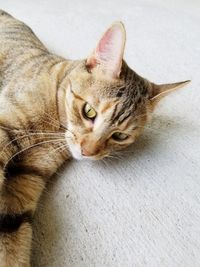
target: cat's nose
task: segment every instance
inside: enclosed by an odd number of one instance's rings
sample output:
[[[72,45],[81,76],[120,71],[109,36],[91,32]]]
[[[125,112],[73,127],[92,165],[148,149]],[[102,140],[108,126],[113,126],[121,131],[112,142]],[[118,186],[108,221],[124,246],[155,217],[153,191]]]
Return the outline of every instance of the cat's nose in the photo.
[[[84,156],[90,156],[89,150],[88,152],[86,149],[81,149],[81,154]]]
[[[101,142],[101,143],[97,140],[92,140],[88,138],[86,140],[86,136],[80,143],[81,150],[81,154],[84,156],[90,157],[91,156],[95,156],[101,152],[104,148],[104,143]]]
[[[93,156],[97,155],[100,151],[100,147],[95,144],[89,143],[89,144],[85,142],[81,144],[81,154],[84,156]]]
[[[97,154],[97,151],[91,151],[84,147],[82,147],[81,150],[82,155],[85,156],[89,156],[87,157],[92,156],[93,156]]]

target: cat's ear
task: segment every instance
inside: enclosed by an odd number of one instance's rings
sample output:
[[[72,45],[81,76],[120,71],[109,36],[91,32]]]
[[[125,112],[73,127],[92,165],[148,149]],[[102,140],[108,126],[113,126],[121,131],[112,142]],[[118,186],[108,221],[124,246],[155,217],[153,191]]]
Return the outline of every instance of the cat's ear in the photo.
[[[104,34],[98,43],[95,49],[91,55],[87,58],[86,66],[88,70],[92,72],[94,69],[98,68],[106,75],[110,76],[111,78],[115,78],[119,77],[121,70],[122,63],[125,45],[126,35],[124,25],[120,22],[115,22]]]
[[[153,104],[157,104],[161,99],[170,93],[180,88],[181,88],[186,85],[191,81],[189,80],[184,81],[175,83],[167,84],[157,84],[151,83],[151,87],[150,100]]]

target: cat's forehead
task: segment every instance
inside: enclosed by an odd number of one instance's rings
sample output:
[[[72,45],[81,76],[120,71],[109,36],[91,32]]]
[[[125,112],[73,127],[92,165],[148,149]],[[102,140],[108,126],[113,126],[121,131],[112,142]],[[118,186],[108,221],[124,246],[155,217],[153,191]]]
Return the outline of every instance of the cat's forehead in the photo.
[[[83,99],[94,107],[99,112],[104,116],[112,115],[110,119],[114,123],[121,123],[129,117],[137,115],[138,111],[144,104],[148,98],[148,84],[145,79],[142,78],[130,69],[126,67],[122,72],[120,79],[113,79],[107,80],[104,76],[96,74],[92,75],[84,71],[79,76],[79,78],[74,86],[78,89],[79,93]]]
[[[101,74],[92,75],[86,72],[82,72],[76,81],[76,85],[79,89],[80,93],[85,94],[90,94],[95,97],[109,99],[118,98],[127,103],[127,100],[130,104],[130,100],[137,102],[137,100],[141,101],[140,97],[148,97],[148,82],[144,79],[140,77],[130,69],[126,72],[122,72],[122,77],[118,79],[105,79],[105,76]]]
[[[109,97],[116,95],[116,88],[120,87],[125,85],[125,81],[124,81],[120,79],[109,79],[105,77],[106,76],[101,73],[94,73],[92,74],[87,72],[81,65],[78,69],[73,71],[70,76],[73,83],[73,87],[81,93],[85,93],[90,92],[91,94],[95,94],[101,97]],[[81,68],[81,72],[80,70],[79,68]]]

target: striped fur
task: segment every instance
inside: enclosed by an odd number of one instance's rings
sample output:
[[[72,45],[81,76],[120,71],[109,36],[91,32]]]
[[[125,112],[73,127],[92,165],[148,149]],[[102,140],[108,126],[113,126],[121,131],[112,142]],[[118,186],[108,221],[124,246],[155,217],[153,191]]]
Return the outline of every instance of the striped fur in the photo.
[[[88,66],[88,60],[73,61],[64,59],[49,52],[39,40],[28,26],[12,17],[4,11],[0,11],[0,267],[30,267],[30,254],[32,234],[32,220],[38,201],[47,181],[69,157],[78,155],[84,151],[86,158],[97,159],[107,156],[117,150],[121,150],[134,141],[139,134],[154,106],[152,99],[166,91],[144,79],[131,70],[124,61],[120,61],[122,50],[118,61],[120,65],[111,68],[117,75],[121,69],[119,77],[107,77],[101,69],[93,70],[92,61],[97,65],[93,55]],[[86,102],[90,103],[97,112],[97,118],[93,121],[86,120],[83,115],[83,107]],[[121,142],[114,140],[111,135],[116,131],[125,132],[129,135],[128,139]],[[180,84],[167,88],[171,90]],[[124,48],[122,40],[119,48]],[[124,31],[121,23],[120,30]],[[119,29],[115,24],[115,31]]]
[[[1,10],[0,15],[0,123],[0,163],[1,167],[0,172],[0,267],[14,267],[29,266],[30,262],[30,250],[32,235],[32,228],[31,224],[33,215],[39,198],[45,186],[47,180],[61,165],[69,156],[67,150],[63,151],[57,150],[58,146],[65,144],[64,135],[64,128],[60,126],[57,114],[56,94],[57,84],[62,76],[66,73],[68,64],[61,58],[49,53],[43,45],[36,37],[30,28],[21,22],[15,19]],[[59,73],[55,69],[60,63]],[[38,147],[36,143],[42,143]]]

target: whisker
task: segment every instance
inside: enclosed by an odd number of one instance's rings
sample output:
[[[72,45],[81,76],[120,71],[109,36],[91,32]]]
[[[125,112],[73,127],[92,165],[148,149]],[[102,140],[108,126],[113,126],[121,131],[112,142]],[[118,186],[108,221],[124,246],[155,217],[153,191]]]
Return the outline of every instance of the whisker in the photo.
[[[31,130],[25,129],[27,130],[19,129],[19,131],[21,131],[33,133],[43,133],[48,134],[46,133],[52,134],[56,134],[65,135],[65,133],[57,131],[51,131],[37,130]]]
[[[25,132],[29,133],[27,132],[34,133],[43,133],[41,132],[46,133],[58,133],[58,131],[46,131],[41,129],[41,130],[36,129],[36,130],[31,129],[15,128],[11,128],[5,127],[0,125],[0,129],[7,130],[5,131],[21,132]],[[65,134],[61,132],[60,132],[60,134]]]
[[[7,131],[16,131],[18,129],[13,129],[8,127],[2,126],[0,124],[0,128]]]
[[[119,155],[113,154],[115,155],[111,154],[109,155],[107,155],[106,158],[119,159],[117,160],[121,159],[117,156]]]
[[[44,112],[45,116],[51,120],[52,121],[56,123],[57,126],[57,123],[60,127],[60,121],[59,121],[53,117],[51,116],[46,112]]]
[[[27,150],[38,146],[41,145],[54,142],[58,142],[65,141],[65,139],[52,139],[54,140],[43,141],[38,143],[25,148],[21,150],[16,153],[5,163],[4,168],[5,169],[9,162],[18,155],[24,152],[24,151],[28,151]]]
[[[45,123],[50,125],[56,128],[60,128],[60,124],[55,124],[51,121],[47,121],[50,120],[50,118],[46,117],[47,118],[42,118],[43,122],[45,122]],[[47,120],[47,119],[48,119],[49,120]]]
[[[49,116],[49,115],[45,113],[46,114],[48,119],[52,120],[52,119],[57,123],[60,125],[56,125],[51,122],[53,121],[47,121],[43,119],[44,122],[47,123],[52,126],[57,127],[58,127],[58,126],[63,128],[64,130],[69,132],[74,136],[76,135],[65,126],[58,121],[57,121],[54,119],[50,117]]]
[[[123,156],[125,154],[132,154],[134,152],[130,150],[131,151],[125,150],[121,151],[116,152],[121,156]]]
[[[1,152],[2,152],[11,144],[16,141],[20,140],[27,137],[33,136],[37,135],[36,136],[40,135],[44,136],[42,135],[48,135],[44,137],[47,138],[47,137],[52,138],[57,136],[59,137],[62,135],[58,134],[54,133],[56,134],[49,133],[51,134],[43,133],[29,133],[31,134],[22,135],[24,136],[17,137],[12,140],[3,147]],[[53,137],[51,136],[52,134],[53,136]],[[1,156],[1,153],[0,154]]]
[[[58,123],[59,126],[62,126],[65,130],[69,130],[65,127],[67,126],[65,126],[59,121],[52,117],[50,117],[50,115],[48,113],[44,112],[45,115],[52,121],[56,123]]]
[[[105,161],[106,156],[103,160],[102,158],[101,160],[104,164],[106,167],[110,167],[109,166],[106,160]]]
[[[61,149],[63,150],[59,151],[62,153],[64,150],[64,149],[68,147],[67,144],[63,144],[65,145],[62,145],[55,149],[52,149],[54,150],[50,153],[50,155],[49,155],[46,156],[50,157],[51,154],[52,155],[52,152],[54,154]]]

